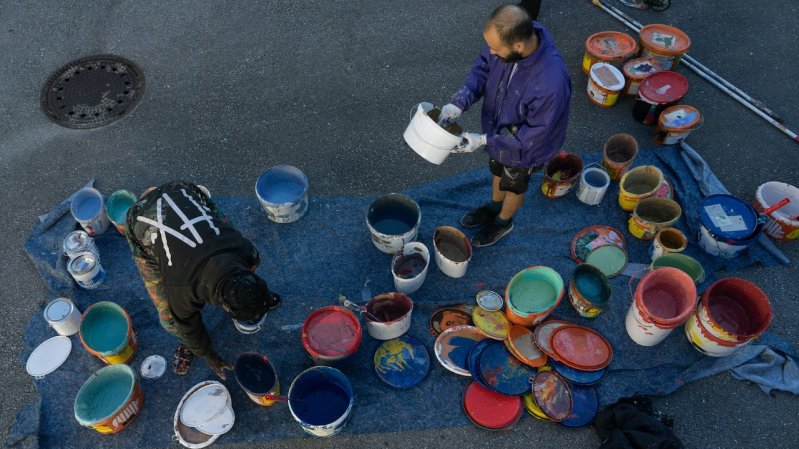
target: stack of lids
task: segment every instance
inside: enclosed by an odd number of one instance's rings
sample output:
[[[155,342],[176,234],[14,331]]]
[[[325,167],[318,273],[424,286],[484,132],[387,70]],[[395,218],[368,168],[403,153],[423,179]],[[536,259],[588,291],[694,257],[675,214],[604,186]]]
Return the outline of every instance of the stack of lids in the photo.
[[[627,264],[626,242],[620,231],[609,226],[601,225],[595,225],[582,230],[576,234],[571,243],[571,256],[577,262],[592,265],[599,269],[609,278],[621,274]]]
[[[232,408],[231,397],[225,386],[218,382],[212,381],[205,381],[196,385],[185,394],[177,408],[174,420],[174,430],[178,439],[183,446],[193,448],[203,448],[213,443],[218,437],[231,429],[235,421],[235,415]]]

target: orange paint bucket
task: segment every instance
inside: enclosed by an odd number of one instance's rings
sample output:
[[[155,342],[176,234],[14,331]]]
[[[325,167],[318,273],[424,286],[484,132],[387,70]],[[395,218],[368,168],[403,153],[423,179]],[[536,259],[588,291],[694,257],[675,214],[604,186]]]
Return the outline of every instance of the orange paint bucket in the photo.
[[[690,39],[685,33],[678,29],[664,24],[651,24],[641,28],[639,32],[639,39],[641,43],[641,49],[640,56],[657,60],[661,63],[663,70],[674,70],[678,65],[681,59],[682,55],[690,49],[691,43]]]
[[[74,403],[74,415],[77,421],[83,426],[91,428],[102,434],[111,434],[119,432],[129,426],[139,414],[143,406],[143,393],[133,370],[127,364],[107,366],[92,374],[79,390]]]
[[[625,77],[625,85],[622,93],[626,95],[637,95],[640,84],[645,77],[651,74],[662,70],[662,66],[659,61],[651,58],[636,58],[625,63],[622,70]]]
[[[108,365],[128,363],[135,355],[137,348],[137,343],[130,317],[123,308],[113,302],[107,301],[102,301],[94,304],[85,311],[81,320],[79,331],[80,340],[89,353],[96,356]]]
[[[591,101],[598,106],[605,108],[609,108],[615,104],[621,91],[625,85],[624,77],[619,69],[607,63],[600,62],[591,67],[586,93]]]
[[[692,131],[700,127],[703,122],[703,118],[698,109],[687,105],[677,105],[666,108],[661,114],[658,119],[658,125],[653,137],[656,143],[660,145],[670,145],[677,144],[685,140]]]
[[[603,147],[603,157],[602,166],[607,172],[612,181],[619,181],[632,164],[638,153],[639,146],[636,139],[631,135],[624,133],[612,135],[606,142]]]
[[[637,44],[634,38],[624,33],[612,31],[603,31],[592,35],[588,37],[585,43],[585,53],[583,59],[582,66],[584,73],[588,74],[592,66],[598,62],[615,63],[620,63],[635,53],[637,49]]]
[[[620,182],[618,202],[622,209],[629,212],[633,211],[638,202],[655,194],[660,188],[663,181],[663,173],[658,167],[651,165],[637,167],[625,173]]]

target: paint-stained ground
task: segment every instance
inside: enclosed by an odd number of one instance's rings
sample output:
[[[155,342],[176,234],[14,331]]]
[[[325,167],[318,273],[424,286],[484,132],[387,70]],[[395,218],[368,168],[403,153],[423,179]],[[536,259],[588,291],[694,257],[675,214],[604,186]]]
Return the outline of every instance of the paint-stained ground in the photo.
[[[373,195],[402,189],[485,164],[483,155],[454,156],[438,167],[420,160],[400,141],[411,107],[419,101],[444,102],[463,79],[482,42],[481,29],[485,17],[498,2],[364,2],[358,1],[234,2],[111,2],[78,7],[72,2],[48,1],[32,3],[8,0],[0,17],[0,195],[2,199],[3,321],[0,342],[2,403],[0,425],[6,436],[17,411],[34,396],[33,385],[19,362],[24,324],[48,295],[20,247],[37,217],[94,176],[105,193],[124,187],[134,191],[171,179],[185,178],[201,182],[221,197],[251,193],[255,178],[266,167],[285,162],[302,168],[311,180],[312,194]],[[670,23],[689,33],[693,43],[691,55],[776,111],[795,132],[799,126],[796,49],[798,5],[794,2],[680,1],[665,12],[624,10],[642,23]],[[780,392],[770,397],[726,374],[692,384],[655,402],[656,408],[675,417],[675,430],[689,448],[790,448],[799,438],[799,400]],[[689,139],[732,193],[750,200],[760,183],[775,179],[799,186],[799,145],[688,70],[681,69],[692,85],[686,102],[703,111],[706,124]],[[39,90],[51,72],[72,59],[107,52],[136,60],[148,78],[144,98],[133,113],[116,123],[92,131],[69,130],[50,123],[39,111]],[[584,97],[585,76],[579,68],[586,36],[601,30],[627,31],[619,22],[586,2],[544,2],[540,20],[550,29],[569,68],[575,87],[566,149],[597,151],[610,133],[629,132],[649,148],[651,129],[632,121],[629,98],[607,111],[594,106]],[[446,447],[514,447],[540,443],[552,448],[595,447],[600,443],[592,429],[569,430],[525,417],[512,432],[486,433],[473,427],[393,434],[341,436],[325,441],[306,439],[282,442],[274,447]],[[775,317],[771,330],[799,347],[794,265],[734,273],[758,283],[774,301]],[[780,246],[792,260],[799,258],[796,242]],[[476,130],[479,113],[468,112],[463,125]]]

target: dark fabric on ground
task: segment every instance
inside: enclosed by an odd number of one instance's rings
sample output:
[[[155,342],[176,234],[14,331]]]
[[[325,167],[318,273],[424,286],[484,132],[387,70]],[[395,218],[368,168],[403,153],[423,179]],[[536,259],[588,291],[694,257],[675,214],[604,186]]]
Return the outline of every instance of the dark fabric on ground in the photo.
[[[656,418],[651,408],[651,400],[643,397],[627,398],[604,409],[597,416],[593,425],[601,442],[599,449],[682,449],[684,446],[668,426]]]
[[[260,249],[262,261],[258,271],[284,299],[280,307],[268,315],[264,330],[254,335],[241,335],[221,310],[208,308],[203,316],[218,353],[232,362],[242,352],[255,351],[267,354],[278,369],[282,391],[286,392],[294,376],[312,364],[301,346],[299,325],[312,310],[334,303],[340,293],[358,302],[366,278],[374,294],[393,290],[389,256],[378,251],[371,243],[364,216],[372,197],[312,197],[307,215],[293,224],[270,223],[254,196],[227,198],[214,198],[236,227]],[[589,225],[606,224],[621,230],[628,241],[630,262],[648,263],[648,243],[634,238],[626,230],[627,215],[617,206],[618,185],[614,182],[600,206],[586,206],[573,193],[562,199],[546,199],[540,194],[541,172],[533,175],[530,194],[516,218],[514,231],[496,245],[477,250],[463,279],[446,278],[432,262],[423,287],[412,295],[415,306],[410,334],[422,340],[432,354],[434,339],[428,329],[429,314],[445,304],[473,303],[476,291],[488,288],[500,292],[515,273],[530,265],[547,265],[558,271],[567,284],[575,264],[568,252],[573,235]],[[27,408],[10,440],[38,436],[40,447],[165,447],[171,444],[174,410],[185,391],[200,381],[215,378],[203,360],[196,360],[188,376],[178,377],[168,371],[160,380],[141,380],[146,403],[137,421],[117,436],[105,436],[79,426],[73,417],[72,403],[81,384],[103,364],[83,348],[75,335],[72,354],[60,369],[35,383],[41,395],[41,407]],[[598,329],[613,345],[615,357],[608,375],[598,387],[603,405],[634,393],[657,395],[670,393],[685,383],[722,372],[759,356],[768,345],[794,356],[795,352],[782,339],[766,334],[759,342],[720,360],[701,355],[689,345],[680,326],[660,345],[646,349],[633,343],[624,330],[624,316],[630,302],[629,279],[621,275],[611,280],[613,293],[609,308],[596,319],[580,319],[565,297],[553,315]],[[97,290],[81,290],[70,280],[61,251],[62,240],[75,226],[66,205],[60,205],[34,229],[25,248],[53,295],[71,296],[81,312],[98,300],[116,301],[129,312],[139,339],[139,351],[132,365],[137,371],[145,357],[155,353],[170,359],[178,340],[163,330],[132,261],[125,239],[112,228],[96,240],[108,278]],[[367,433],[469,425],[459,399],[470,380],[450,373],[434,361],[428,378],[416,388],[402,392],[385,387],[373,373],[371,360],[378,343],[364,331],[363,342],[356,356],[339,367],[353,382],[356,396],[352,419],[344,431],[348,433]],[[422,220],[418,239],[432,249],[433,230],[439,225],[457,225],[463,213],[490,200],[490,174],[483,168],[406,190],[421,206]],[[251,402],[231,376],[224,383],[231,392],[237,420],[233,430],[218,440],[227,443],[295,438],[305,435],[282,403],[265,409]],[[642,151],[635,165],[657,163],[672,181],[685,213],[678,225],[694,241],[700,195],[676,148],[666,147],[655,151]],[[777,262],[757,245],[746,255],[732,260],[713,260],[693,245],[686,252],[702,261],[709,275],[700,291],[717,277],[719,269],[733,270],[757,263],[769,266]],[[24,335],[28,348],[22,356],[22,364],[34,347],[54,334],[40,313],[32,317]],[[587,164],[599,160],[598,153],[583,154]],[[31,426],[32,416],[39,416],[46,426]]]

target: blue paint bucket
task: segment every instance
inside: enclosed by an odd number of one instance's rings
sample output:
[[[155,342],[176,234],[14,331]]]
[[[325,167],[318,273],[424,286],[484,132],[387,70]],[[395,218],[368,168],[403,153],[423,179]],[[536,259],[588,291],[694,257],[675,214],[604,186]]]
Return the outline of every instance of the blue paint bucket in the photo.
[[[366,219],[373,243],[380,251],[390,254],[398,252],[403,246],[416,238],[421,218],[420,208],[416,202],[406,195],[392,193],[380,197],[373,201],[367,210]]]
[[[307,195],[309,183],[307,178],[302,171],[295,167],[287,165],[279,165],[271,168],[263,172],[257,180],[255,188],[256,194],[262,207],[271,221],[279,223],[290,223],[298,220],[306,213],[308,206],[308,200]]]
[[[296,377],[289,388],[288,397],[288,404],[292,416],[307,433],[321,437],[328,437],[341,432],[349,418],[354,402],[354,393],[351,383],[343,373],[335,368],[323,366],[317,366],[305,370]]]
[[[125,233],[125,224],[128,209],[138,200],[132,192],[125,190],[118,190],[111,194],[106,205],[106,212],[111,222],[123,236]]]
[[[710,195],[702,201],[699,212],[701,224],[698,236],[698,241],[703,250],[712,255],[724,258],[735,258],[746,250],[750,245],[756,241],[763,229],[763,225],[753,207],[747,203],[731,195]]]

